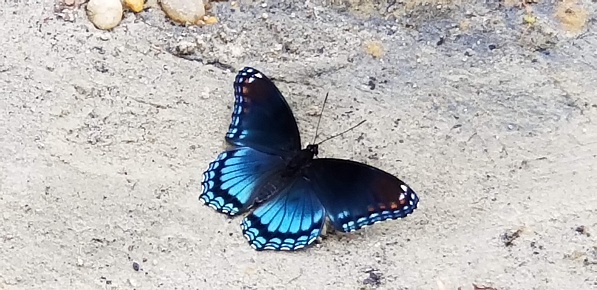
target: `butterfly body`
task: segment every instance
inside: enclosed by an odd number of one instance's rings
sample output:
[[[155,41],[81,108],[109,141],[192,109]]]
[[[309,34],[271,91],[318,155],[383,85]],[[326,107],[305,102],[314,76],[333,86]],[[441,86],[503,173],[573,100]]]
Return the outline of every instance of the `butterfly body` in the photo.
[[[384,220],[402,218],[416,210],[419,198],[404,182],[389,173],[368,165],[348,160],[329,158],[318,158],[318,144],[311,144],[302,150],[297,124],[290,108],[277,87],[261,72],[247,67],[239,72],[234,83],[235,104],[226,140],[235,147],[222,153],[211,163],[203,175],[201,201],[218,211],[232,216],[253,209],[242,221],[241,226],[244,235],[252,247],[258,250],[295,250],[308,246],[320,235],[325,219],[328,218],[336,229],[347,233]]]
[[[318,153],[318,145],[308,145],[305,149],[298,151],[286,166],[286,172],[283,173],[284,176],[294,175],[309,165],[309,164]]]
[[[268,179],[266,183],[262,187],[261,185],[260,196],[255,201],[255,205],[260,204],[267,200],[281,191],[287,186],[291,184],[291,182],[303,173],[313,159],[318,153],[318,145],[308,145],[305,149],[295,152],[293,156],[285,163],[285,166]]]

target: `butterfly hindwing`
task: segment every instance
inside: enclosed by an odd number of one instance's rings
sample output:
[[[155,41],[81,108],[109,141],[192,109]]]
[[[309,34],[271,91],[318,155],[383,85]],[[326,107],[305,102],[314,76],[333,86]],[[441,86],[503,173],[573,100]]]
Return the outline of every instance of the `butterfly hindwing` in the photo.
[[[310,183],[303,178],[299,178],[288,186],[281,190],[277,196],[258,207],[243,220],[241,224],[242,231],[252,247],[257,250],[296,250],[307,246],[313,242],[320,234],[325,220],[325,212],[324,208],[317,198]]]
[[[280,170],[285,166],[283,161],[280,157],[263,153],[247,147],[240,147],[221,153],[214,161],[210,163],[208,169],[203,173],[202,192],[199,198],[206,204],[218,211],[230,215],[234,215],[249,208],[259,196],[260,186],[262,186],[270,175]]]
[[[324,158],[313,160],[311,165],[307,168],[306,176],[312,181],[317,193],[317,197],[324,206],[330,220],[336,229],[345,232],[351,232],[383,220],[403,218],[412,213],[417,207],[419,199],[415,192],[401,180],[386,172],[368,165],[348,160]]]
[[[301,149],[301,143],[297,123],[288,104],[274,83],[264,74],[253,68],[246,67],[237,74],[234,84],[235,103],[230,126],[226,136],[227,141],[237,146],[247,146],[263,152],[274,153],[297,151]]]

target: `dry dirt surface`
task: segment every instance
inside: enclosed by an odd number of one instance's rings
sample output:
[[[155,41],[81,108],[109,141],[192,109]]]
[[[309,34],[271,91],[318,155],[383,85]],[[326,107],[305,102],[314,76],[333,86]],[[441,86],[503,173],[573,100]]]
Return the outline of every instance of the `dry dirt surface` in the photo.
[[[219,23],[203,27],[182,27],[170,23],[159,9],[151,8],[137,14],[127,13],[122,23],[112,31],[99,31],[85,18],[84,7],[65,13],[56,11],[52,1],[2,1],[0,45],[0,289],[397,289],[597,289],[597,39],[595,23],[596,1],[492,1],[401,1],[321,1],[215,2],[209,12],[218,17]],[[329,234],[308,250],[289,252],[254,251],[241,234],[239,218],[229,219],[198,202],[202,172],[222,149],[233,102],[232,85],[236,71],[245,66],[254,66],[273,78],[293,109],[305,142],[312,139],[318,117],[316,113],[326,93],[331,94],[322,121],[322,137],[329,136],[366,119],[366,124],[322,146],[320,156],[358,160],[389,171],[407,182],[422,198],[417,211],[406,219],[384,222],[353,234]]]

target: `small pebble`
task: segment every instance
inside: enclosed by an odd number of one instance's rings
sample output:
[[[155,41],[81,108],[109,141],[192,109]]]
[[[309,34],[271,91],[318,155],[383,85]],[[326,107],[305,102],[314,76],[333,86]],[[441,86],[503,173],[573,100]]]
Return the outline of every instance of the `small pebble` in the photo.
[[[321,113],[321,109],[319,107],[315,106],[311,106],[307,111],[307,115],[310,116],[319,116]]]
[[[136,13],[137,13],[142,11],[144,7],[144,0],[124,0],[124,5],[132,11]]]
[[[130,286],[135,287],[139,286],[138,285],[138,283],[136,282],[137,281],[131,278],[127,279],[127,280]]]
[[[111,29],[118,25],[122,19],[123,13],[123,8],[120,0],[90,0],[87,6],[87,13],[88,17],[93,24],[99,29],[106,30]]]
[[[75,16],[74,9],[71,9],[67,8],[62,10],[61,11],[56,13],[57,16],[65,21],[72,22],[74,22],[76,17]]]
[[[111,35],[108,33],[103,33],[99,35],[99,39],[103,41],[107,41],[111,39]]]
[[[179,55],[190,55],[194,53],[197,47],[197,45],[195,43],[187,41],[181,41],[174,47],[174,51]]]
[[[205,8],[202,1],[192,0],[161,0],[160,2],[162,9],[170,19],[178,23],[189,25],[187,24],[195,25],[203,21],[202,19],[205,14]]]
[[[133,269],[136,271],[139,271],[140,270],[140,266],[139,263],[135,262],[133,262],[132,267],[133,265]]]
[[[205,24],[210,25],[216,24],[218,22],[218,18],[214,16],[204,16],[203,20]]]
[[[204,99],[209,99],[211,94],[211,92],[209,88],[205,87],[201,93],[201,98]]]

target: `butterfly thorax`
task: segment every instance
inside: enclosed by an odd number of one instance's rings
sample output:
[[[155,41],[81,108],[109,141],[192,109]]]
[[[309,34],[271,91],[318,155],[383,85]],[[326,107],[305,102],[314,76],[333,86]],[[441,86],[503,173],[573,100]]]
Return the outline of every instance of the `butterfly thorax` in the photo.
[[[309,165],[311,160],[318,154],[318,145],[308,145],[306,148],[296,152],[295,155],[290,158],[284,169],[278,173],[278,174],[275,178],[271,178],[257,190],[258,195],[254,203],[259,204],[268,200],[286,187],[291,185],[293,180],[296,180],[296,177]]]
[[[290,177],[300,173],[301,170],[307,166],[310,162],[318,153],[318,144],[309,144],[306,148],[299,151],[293,156],[288,163],[283,173],[282,172],[282,177]]]

